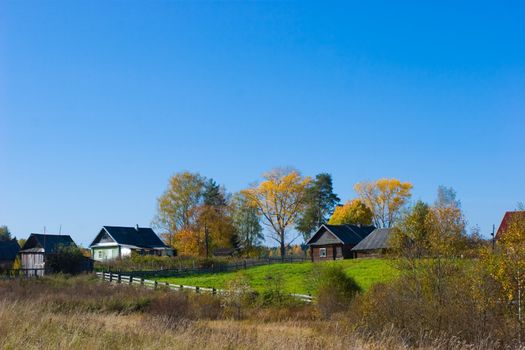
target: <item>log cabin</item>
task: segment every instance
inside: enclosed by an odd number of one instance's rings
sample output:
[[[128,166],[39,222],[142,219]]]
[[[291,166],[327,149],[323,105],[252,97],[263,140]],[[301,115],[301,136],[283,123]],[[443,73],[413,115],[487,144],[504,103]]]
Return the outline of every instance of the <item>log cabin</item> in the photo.
[[[354,247],[350,250],[355,253],[356,257],[368,257],[381,255],[384,252],[389,249],[389,241],[392,233],[392,229],[386,228],[377,228],[368,235]]]
[[[344,225],[333,225],[323,224],[316,232],[306,243],[309,248],[310,256],[312,261],[322,261],[342,259],[353,258],[357,255],[352,251],[352,248],[370,234],[376,228],[373,226]]]

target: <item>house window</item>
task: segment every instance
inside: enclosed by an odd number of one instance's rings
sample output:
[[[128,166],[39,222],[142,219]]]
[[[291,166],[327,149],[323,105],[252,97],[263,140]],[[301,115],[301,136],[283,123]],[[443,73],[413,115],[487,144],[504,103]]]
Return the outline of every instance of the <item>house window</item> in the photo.
[[[326,248],[320,248],[319,251],[319,256],[322,258],[327,256],[327,253]]]
[[[98,251],[98,257],[99,259],[103,259],[103,252],[102,251]]]

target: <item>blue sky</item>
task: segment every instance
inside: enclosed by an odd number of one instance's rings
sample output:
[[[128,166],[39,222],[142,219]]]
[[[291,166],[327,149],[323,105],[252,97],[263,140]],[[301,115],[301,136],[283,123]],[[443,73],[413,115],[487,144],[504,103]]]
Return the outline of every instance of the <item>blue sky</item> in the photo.
[[[333,175],[336,193],[344,200],[354,197],[353,185],[358,181],[394,177],[414,183],[413,198],[433,202],[438,184],[455,187],[470,225],[479,225],[485,234],[519,201],[525,201],[525,25],[525,6],[516,2],[388,2],[265,2],[1,1],[0,10],[0,224],[7,224],[17,237],[26,237],[32,232],[58,232],[58,227],[86,246],[102,225],[149,225],[156,211],[156,199],[165,189],[169,176],[181,170],[197,171],[225,185],[229,191],[237,191],[258,179],[260,174],[276,166],[294,166],[308,176],[327,171]]]

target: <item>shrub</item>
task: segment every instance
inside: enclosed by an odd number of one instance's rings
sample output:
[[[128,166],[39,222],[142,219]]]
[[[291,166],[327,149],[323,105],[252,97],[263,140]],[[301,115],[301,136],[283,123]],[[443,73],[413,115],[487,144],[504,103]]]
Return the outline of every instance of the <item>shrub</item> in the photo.
[[[356,294],[362,291],[359,286],[352,277],[347,276],[341,266],[333,265],[319,265],[312,271],[311,282],[309,283],[313,284],[313,290],[316,290],[317,302],[318,309],[323,317],[329,318],[332,314],[347,311],[352,300]]]
[[[77,274],[85,270],[86,259],[83,254],[81,249],[78,247],[70,245],[72,246],[59,246],[54,254],[49,254],[47,258],[46,264],[46,268],[55,273]]]

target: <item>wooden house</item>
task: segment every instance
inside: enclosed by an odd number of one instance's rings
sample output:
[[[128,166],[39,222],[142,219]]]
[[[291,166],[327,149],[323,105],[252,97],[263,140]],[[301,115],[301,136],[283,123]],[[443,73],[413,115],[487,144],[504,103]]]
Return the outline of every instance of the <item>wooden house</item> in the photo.
[[[525,211],[509,211],[507,212],[506,212],[498,229],[495,238],[496,240],[500,239],[507,229],[509,224],[514,220],[525,220]]]
[[[7,270],[11,269],[20,249],[20,247],[16,239],[11,239],[13,240],[0,241],[0,271]]]
[[[102,261],[122,258],[130,255],[134,252],[143,255],[173,256],[173,249],[166,245],[151,228],[145,228],[137,226],[135,227],[103,226],[93,241],[89,246],[92,252],[93,259],[97,261]]]
[[[320,261],[341,259],[352,258],[356,256],[355,252],[352,252],[352,248],[355,246],[371,233],[376,228],[373,226],[342,225],[333,225],[323,224],[317,231],[306,243],[309,247],[310,255],[312,261]]]
[[[69,235],[44,234],[38,234],[32,233],[27,240],[19,252],[21,260],[22,269],[25,270],[28,276],[43,276],[46,271],[50,272],[46,267],[46,261],[49,256],[53,254],[57,254],[60,247],[71,246],[75,246],[75,243]]]
[[[374,230],[355,246],[351,250],[355,253],[357,257],[366,256],[373,256],[381,254],[389,248],[389,241],[392,233],[392,229],[386,228],[378,228]]]

